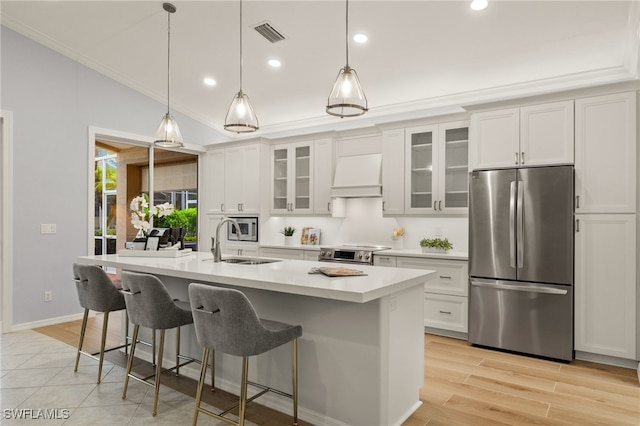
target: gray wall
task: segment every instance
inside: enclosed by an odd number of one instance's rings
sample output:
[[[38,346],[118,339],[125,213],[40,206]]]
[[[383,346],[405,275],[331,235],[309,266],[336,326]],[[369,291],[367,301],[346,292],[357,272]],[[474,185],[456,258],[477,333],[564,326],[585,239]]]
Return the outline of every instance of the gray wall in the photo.
[[[93,126],[152,137],[166,109],[164,105],[122,85],[5,27],[1,27],[0,109],[13,112],[14,204],[12,208],[13,226],[13,325],[72,315],[81,312],[71,274],[71,266],[77,256],[87,254],[87,191],[88,127]],[[179,123],[185,141],[190,144],[205,145],[224,139],[217,131],[172,110]],[[40,235],[41,223],[57,224],[57,235]],[[44,290],[53,290],[53,302],[44,303]]]

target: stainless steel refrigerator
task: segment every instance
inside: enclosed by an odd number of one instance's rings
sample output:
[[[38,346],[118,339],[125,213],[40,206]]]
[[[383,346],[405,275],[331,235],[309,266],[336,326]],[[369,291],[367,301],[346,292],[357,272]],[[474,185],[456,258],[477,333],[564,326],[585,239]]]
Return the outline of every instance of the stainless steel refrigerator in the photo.
[[[573,292],[574,240],[573,227],[574,171],[572,166],[547,167],[474,171],[470,173],[469,228],[469,311],[468,338],[470,343],[556,359],[569,360],[573,359]]]

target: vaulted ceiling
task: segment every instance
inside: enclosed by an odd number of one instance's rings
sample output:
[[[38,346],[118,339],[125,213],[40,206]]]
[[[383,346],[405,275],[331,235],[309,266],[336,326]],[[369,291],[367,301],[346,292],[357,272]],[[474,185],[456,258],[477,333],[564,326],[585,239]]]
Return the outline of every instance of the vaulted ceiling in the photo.
[[[328,0],[292,0],[284,1],[244,0],[243,7],[244,68],[243,89],[250,96],[261,124],[260,135],[271,136],[300,132],[359,127],[370,123],[459,111],[466,105],[560,90],[637,79],[640,38],[640,1],[490,1],[485,11],[473,12],[466,0],[435,1],[353,0],[349,3],[349,34],[364,33],[369,37],[367,44],[349,43],[349,64],[358,71],[371,111],[359,118],[340,119],[325,114],[326,100],[339,69],[345,65],[345,2]],[[160,1],[1,1],[2,24],[165,104],[167,95],[167,15]],[[226,111],[239,85],[239,1],[172,1],[178,11],[171,16],[171,107],[222,131]],[[286,38],[273,44],[253,29],[255,25],[268,22]],[[271,57],[283,62],[278,70],[266,64]],[[209,76],[218,82],[213,88],[203,85],[203,78]]]

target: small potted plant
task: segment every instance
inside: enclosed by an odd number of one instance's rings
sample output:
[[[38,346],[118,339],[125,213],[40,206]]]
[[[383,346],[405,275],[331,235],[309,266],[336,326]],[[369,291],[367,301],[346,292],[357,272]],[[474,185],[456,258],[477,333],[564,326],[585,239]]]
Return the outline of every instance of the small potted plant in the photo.
[[[444,239],[437,238],[431,239],[424,238],[420,241],[420,245],[423,253],[446,253],[450,250],[453,249],[453,245],[446,238]]]
[[[280,232],[283,233],[285,237],[285,245],[292,245],[294,241],[293,240],[293,236],[295,232],[295,228],[290,226],[287,226]]]

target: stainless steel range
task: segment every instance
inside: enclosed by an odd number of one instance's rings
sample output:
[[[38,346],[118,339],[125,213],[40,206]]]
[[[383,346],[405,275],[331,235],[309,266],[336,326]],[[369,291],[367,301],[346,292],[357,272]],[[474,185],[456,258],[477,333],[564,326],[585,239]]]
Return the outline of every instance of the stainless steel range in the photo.
[[[385,250],[389,249],[391,247],[377,246],[345,245],[341,246],[329,247],[321,247],[318,260],[325,262],[332,262],[349,263],[373,265],[373,256],[374,252]]]

